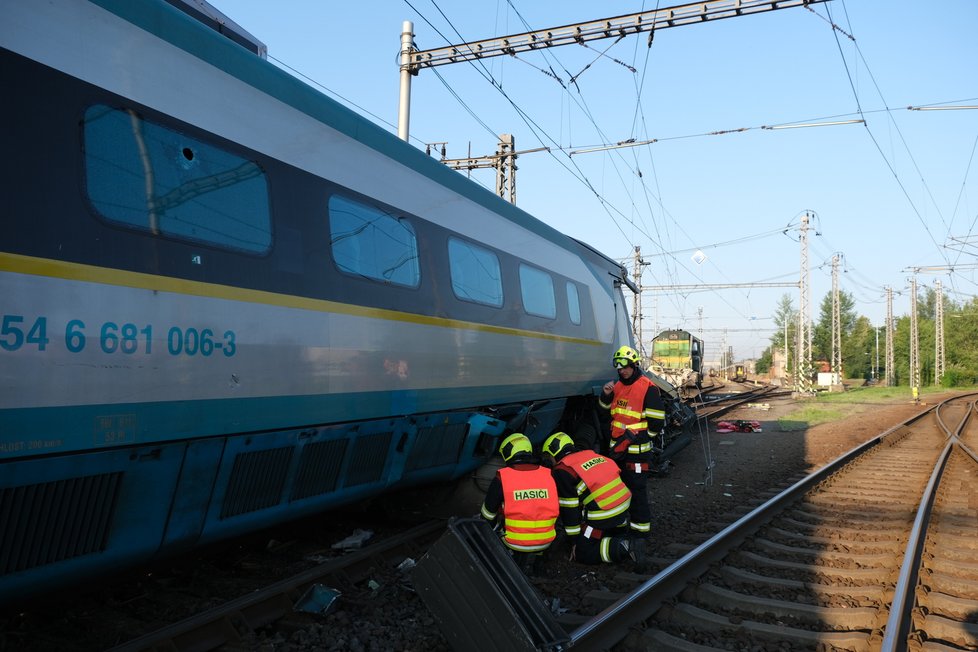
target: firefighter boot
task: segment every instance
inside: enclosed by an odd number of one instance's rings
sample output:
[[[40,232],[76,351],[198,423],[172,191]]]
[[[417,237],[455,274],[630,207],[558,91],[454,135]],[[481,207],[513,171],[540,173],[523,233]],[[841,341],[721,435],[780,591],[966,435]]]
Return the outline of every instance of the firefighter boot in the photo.
[[[539,553],[533,555],[533,559],[529,575],[536,578],[541,578],[545,579],[550,577],[550,573],[545,563],[544,555]]]
[[[528,553],[516,553],[514,556],[518,567],[523,574],[528,577],[532,576],[534,573],[534,559],[535,555]]]
[[[631,555],[635,561],[635,570],[638,572],[646,572],[649,567],[649,562],[647,554],[647,541],[643,538],[635,538],[630,541],[630,551]]]

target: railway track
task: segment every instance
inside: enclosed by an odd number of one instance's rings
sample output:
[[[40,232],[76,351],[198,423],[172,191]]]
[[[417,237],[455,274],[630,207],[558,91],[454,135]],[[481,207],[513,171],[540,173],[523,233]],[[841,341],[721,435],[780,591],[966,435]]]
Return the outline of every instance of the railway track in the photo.
[[[316,608],[322,607],[324,613],[333,591],[330,587],[355,585],[366,579],[377,565],[394,567],[409,559],[417,559],[444,531],[445,523],[439,519],[413,527],[400,534],[313,567],[303,572],[184,620],[177,622],[113,648],[111,652],[127,652],[193,650],[211,650],[226,646],[236,649],[248,649],[249,637],[260,628],[273,624],[279,629],[292,630],[304,628],[317,617]]]
[[[649,649],[689,652],[730,649],[827,650],[978,650],[978,461],[974,395],[943,402],[859,447],[766,502],[652,578],[622,576],[637,585],[625,594],[606,592],[604,611],[580,624],[581,616],[567,615],[566,622],[580,622],[571,635],[570,648],[610,649],[628,635]],[[601,591],[590,596],[593,604],[602,604]]]
[[[713,398],[707,401],[695,399],[689,403],[696,411],[697,419],[712,419],[731,411],[736,408],[749,403],[781,396],[790,395],[790,391],[781,390],[773,385],[765,385],[757,387],[749,385],[746,391]]]
[[[626,637],[626,647],[704,652],[714,649],[787,650],[978,650],[978,503],[974,489],[978,473],[974,396],[941,403],[851,451],[813,475],[792,479],[791,484],[729,524],[719,524],[705,541],[676,560],[654,559],[661,571],[653,576],[622,572],[582,596],[545,595],[547,606],[577,604],[573,612],[552,611],[570,640],[559,649],[617,649]],[[117,648],[123,650],[247,649],[255,630],[295,631],[322,617],[294,611],[304,592],[315,585],[338,586],[358,582],[379,564],[396,565],[407,557],[419,558],[444,531],[444,523],[432,523],[312,570]]]

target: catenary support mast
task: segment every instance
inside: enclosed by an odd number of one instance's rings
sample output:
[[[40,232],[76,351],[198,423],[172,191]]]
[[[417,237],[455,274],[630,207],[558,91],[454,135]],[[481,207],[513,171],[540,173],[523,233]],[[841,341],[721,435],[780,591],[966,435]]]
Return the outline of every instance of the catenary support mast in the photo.
[[[893,338],[895,329],[894,327],[893,316],[892,299],[893,292],[891,287],[886,286],[886,298],[887,308],[885,328],[886,329],[885,352],[885,383],[887,387],[895,387],[894,350]]]
[[[832,260],[832,360],[831,369],[835,377],[835,382],[842,384],[842,379],[841,330],[840,300],[839,291],[839,278],[838,280],[840,255],[835,253]]]
[[[945,351],[944,328],[943,294],[941,281],[938,279],[935,283],[935,385],[940,386],[945,370]]]
[[[799,308],[798,342],[796,348],[796,359],[795,392],[799,394],[808,395],[812,394],[812,333],[810,317],[810,276],[808,260],[808,231],[811,214],[807,213],[801,218],[800,235],[801,263],[799,287],[800,291]]]
[[[641,256],[641,246],[634,246],[633,273],[633,282],[639,290],[633,297],[632,326],[633,336],[643,360],[647,360],[648,356],[645,349],[643,337],[642,321],[643,317],[642,310],[642,296],[643,292],[642,277],[642,267],[651,264],[644,261]]]
[[[918,332],[917,299],[917,280],[915,275],[911,280],[910,343],[910,379],[913,402],[919,402],[920,376],[919,341]]]
[[[449,167],[456,170],[470,170],[484,168],[495,168],[497,177],[496,184],[496,194],[514,204],[516,203],[516,158],[521,154],[550,150],[544,147],[520,151],[515,151],[515,137],[509,134],[500,134],[495,155],[453,159],[445,158],[445,143],[434,143],[443,145],[441,161]],[[430,143],[428,151],[430,154]]]
[[[631,34],[649,32],[649,45],[656,30],[766,12],[781,9],[817,4],[827,0],[707,0],[707,1],[567,25],[495,38],[469,42],[426,50],[415,50],[413,43],[413,22],[404,20],[401,37],[400,72],[400,96],[398,122],[398,136],[405,141],[409,140],[410,92],[411,76],[419,74],[420,69],[505,55],[514,56],[522,52],[573,44],[583,45],[591,41],[609,38],[623,38]]]

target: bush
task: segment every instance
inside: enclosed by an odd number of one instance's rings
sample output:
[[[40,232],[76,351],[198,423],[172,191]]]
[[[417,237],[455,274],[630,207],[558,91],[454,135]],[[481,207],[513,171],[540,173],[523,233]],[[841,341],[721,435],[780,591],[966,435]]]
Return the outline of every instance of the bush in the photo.
[[[941,378],[941,386],[947,388],[966,386],[970,386],[978,384],[978,375],[973,371],[960,366],[955,365],[947,369]]]

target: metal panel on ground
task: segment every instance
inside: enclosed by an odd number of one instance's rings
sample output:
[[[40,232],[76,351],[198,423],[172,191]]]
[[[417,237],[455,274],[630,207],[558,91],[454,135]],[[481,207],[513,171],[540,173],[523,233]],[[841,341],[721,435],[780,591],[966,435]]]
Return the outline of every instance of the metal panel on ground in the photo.
[[[440,625],[447,640],[456,650],[551,651],[563,649],[569,640],[568,634],[555,620],[540,596],[518,568],[507,550],[485,520],[477,519],[452,519],[446,533],[419,561],[412,574],[413,583],[419,594]]]

